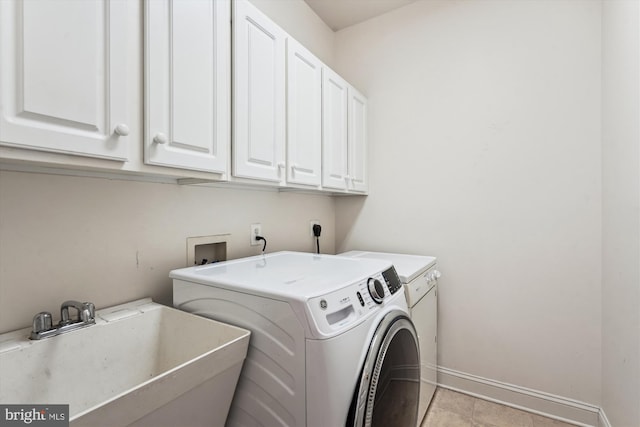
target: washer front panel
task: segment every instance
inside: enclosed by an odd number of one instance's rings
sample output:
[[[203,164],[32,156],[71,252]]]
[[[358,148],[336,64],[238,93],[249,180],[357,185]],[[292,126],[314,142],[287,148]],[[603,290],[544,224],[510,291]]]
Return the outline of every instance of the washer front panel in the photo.
[[[366,316],[363,322],[341,334],[332,337],[328,339],[306,339],[307,367],[306,371],[307,385],[307,427],[344,426],[347,420],[352,399],[360,377],[363,366],[374,336],[382,319],[392,312],[401,313],[405,316],[409,315],[403,292],[398,292],[392,296],[384,298],[383,304],[374,306],[370,316]]]

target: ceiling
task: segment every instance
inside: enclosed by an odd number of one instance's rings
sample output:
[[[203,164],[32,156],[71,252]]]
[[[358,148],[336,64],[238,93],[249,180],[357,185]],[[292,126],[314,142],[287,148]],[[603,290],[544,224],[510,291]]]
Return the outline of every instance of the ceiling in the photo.
[[[416,1],[417,0],[304,0],[315,12],[332,30],[337,31],[346,27],[359,23]]]

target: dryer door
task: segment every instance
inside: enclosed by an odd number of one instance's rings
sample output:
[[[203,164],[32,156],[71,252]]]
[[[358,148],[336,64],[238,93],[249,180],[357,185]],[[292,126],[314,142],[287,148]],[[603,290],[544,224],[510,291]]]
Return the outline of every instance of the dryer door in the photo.
[[[415,427],[417,422],[420,382],[419,348],[416,330],[410,319],[402,311],[392,311],[385,316],[378,327],[371,342],[357,389],[354,394],[348,425],[356,427],[367,426],[383,426]]]

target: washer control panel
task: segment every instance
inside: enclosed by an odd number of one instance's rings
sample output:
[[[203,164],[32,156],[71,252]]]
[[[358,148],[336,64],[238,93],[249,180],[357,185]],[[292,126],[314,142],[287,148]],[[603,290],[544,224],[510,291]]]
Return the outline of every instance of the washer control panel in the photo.
[[[401,289],[402,285],[394,268],[383,271],[344,288],[322,296],[312,298],[307,301],[307,306],[316,328],[321,335],[329,335],[350,327],[383,305],[385,300]]]
[[[373,301],[378,304],[381,304],[384,298],[385,290],[381,282],[377,279],[369,278],[367,282],[367,287],[370,295]]]
[[[382,273],[382,275],[391,294],[395,294],[399,290],[401,289],[402,285],[397,272],[393,266]]]

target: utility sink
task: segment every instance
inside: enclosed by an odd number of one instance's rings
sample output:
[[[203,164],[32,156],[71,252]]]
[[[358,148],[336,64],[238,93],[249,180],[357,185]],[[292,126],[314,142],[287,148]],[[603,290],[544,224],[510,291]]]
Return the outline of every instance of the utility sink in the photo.
[[[150,298],[96,311],[96,324],[50,338],[34,341],[29,339],[30,328],[0,335],[0,404],[69,404],[70,426],[175,426],[224,425],[248,346],[249,331],[154,303]]]

